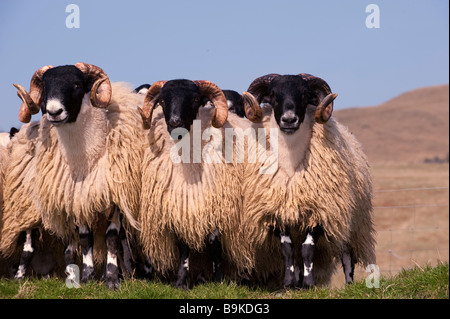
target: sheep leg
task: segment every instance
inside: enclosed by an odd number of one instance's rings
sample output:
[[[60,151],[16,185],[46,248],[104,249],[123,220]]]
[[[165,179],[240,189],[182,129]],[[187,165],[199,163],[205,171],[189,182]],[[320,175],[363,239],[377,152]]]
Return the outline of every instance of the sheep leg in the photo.
[[[219,237],[219,232],[217,228],[213,233],[209,235],[208,241],[209,241],[211,257],[213,262],[214,271],[215,277],[215,281],[219,282],[222,281],[224,276],[222,266],[222,248],[221,243]]]
[[[150,258],[146,258],[144,262],[144,268],[143,266],[144,273],[144,277],[150,279],[152,278],[153,274],[153,269],[152,265],[151,260]]]
[[[120,284],[119,281],[118,255],[118,253],[120,242],[119,236],[120,228],[121,227],[119,210],[115,209],[114,213],[111,219],[108,227],[106,231],[106,243],[107,253],[106,276],[106,285],[111,289],[118,289]]]
[[[14,278],[19,280],[23,279],[26,273],[26,271],[31,261],[34,251],[33,245],[32,241],[31,230],[27,230],[26,233],[26,237],[24,245],[23,250],[20,257],[20,263],[17,271]]]
[[[284,259],[285,268],[284,285],[285,288],[292,288],[296,286],[295,269],[294,262],[294,258],[293,251],[294,253],[292,238],[288,229],[286,228],[284,232],[280,232],[281,246],[282,251]]]
[[[124,272],[131,275],[133,272],[134,267],[132,254],[128,241],[127,237],[125,233],[125,230],[122,226],[120,229],[120,234],[119,232],[123,256],[123,272]]]
[[[341,260],[345,277],[346,284],[352,284],[353,282],[354,270],[355,266],[355,262],[353,254],[351,248],[346,244],[343,251],[342,256],[342,260]]]
[[[66,266],[65,270],[66,276],[67,274],[66,281],[66,285],[69,287],[73,287],[80,288],[79,281],[79,271],[78,267],[75,263],[76,261],[76,245],[75,238],[71,238],[64,252],[64,258]],[[77,273],[75,269],[77,269],[78,271]],[[74,266],[77,267],[77,268],[74,268]]]
[[[64,253],[64,257],[66,266],[73,264],[75,264],[75,260],[76,256],[75,257],[76,251],[75,245],[73,240],[70,240],[69,244],[67,245],[65,250]]]
[[[189,250],[190,250],[188,245],[184,243],[179,243],[180,263],[180,264],[177,276],[176,288],[181,288],[184,290],[188,289],[189,283],[188,284],[189,278]]]
[[[80,247],[81,245],[83,263],[82,268],[82,274],[81,281],[84,283],[94,278],[93,250],[93,234],[88,227],[83,225],[79,227],[79,231]]]
[[[302,243],[302,247],[301,251],[304,265],[303,281],[302,288],[309,288],[315,285],[314,278],[313,266],[314,252],[315,242],[317,239],[318,234],[318,230],[319,229],[315,228],[307,232],[306,240]]]

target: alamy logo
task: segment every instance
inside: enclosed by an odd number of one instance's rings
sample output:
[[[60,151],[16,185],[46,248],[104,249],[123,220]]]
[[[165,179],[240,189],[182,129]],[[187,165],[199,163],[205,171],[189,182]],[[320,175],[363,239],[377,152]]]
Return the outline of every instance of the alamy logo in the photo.
[[[366,22],[365,20],[366,27],[370,29],[375,28],[377,29],[380,28],[380,9],[378,5],[374,4],[369,4],[366,8],[366,13],[370,13],[366,18]]]
[[[65,281],[66,287],[71,288],[79,288],[81,287],[80,282],[80,271],[79,267],[75,264],[70,264],[66,266],[65,272],[67,276]]]
[[[380,287],[379,283],[380,275],[380,271],[378,265],[374,264],[369,264],[366,268],[366,272],[370,273],[371,274],[367,276],[365,281],[367,289],[368,288],[378,288]]]
[[[66,18],[66,22],[65,20],[66,27],[70,29],[75,28],[80,28],[80,10],[78,5],[74,4],[70,4],[66,6],[66,8],[65,12],[70,13]]]
[[[261,163],[260,174],[274,174],[278,168],[278,128],[272,128],[269,131],[264,128],[258,128],[257,131],[253,128],[247,128],[245,131],[240,128],[224,128],[225,136],[223,137],[222,130],[210,127],[206,129],[202,132],[201,125],[201,120],[194,120],[191,135],[186,128],[176,128],[171,133],[172,140],[178,140],[179,135],[183,138],[173,145],[170,151],[170,158],[173,163],[204,163],[208,164],[219,163],[244,163],[245,159],[245,154],[247,154],[247,163]],[[247,140],[247,149],[244,149],[245,145],[245,140]],[[269,138],[266,137],[269,132]],[[269,140],[269,146],[266,144]]]

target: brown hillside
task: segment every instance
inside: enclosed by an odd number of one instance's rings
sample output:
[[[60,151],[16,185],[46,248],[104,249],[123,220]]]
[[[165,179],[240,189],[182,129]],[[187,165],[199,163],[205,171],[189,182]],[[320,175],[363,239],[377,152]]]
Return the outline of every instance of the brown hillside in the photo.
[[[371,163],[422,163],[428,159],[433,159],[437,157],[442,160],[448,160],[449,146],[449,85],[432,86],[407,92],[383,104],[374,107],[352,108],[335,111],[334,116],[341,123],[349,127],[361,143]]]

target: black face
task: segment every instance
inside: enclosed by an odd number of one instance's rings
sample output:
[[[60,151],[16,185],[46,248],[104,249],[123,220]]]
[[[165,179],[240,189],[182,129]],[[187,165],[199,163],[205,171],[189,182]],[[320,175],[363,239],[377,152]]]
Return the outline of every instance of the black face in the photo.
[[[308,91],[308,87],[300,76],[288,75],[284,75],[276,78],[272,81],[268,89],[267,95],[264,97],[263,102],[272,104],[275,118],[281,131],[287,134],[292,134],[298,130],[304,119],[307,106],[311,102],[311,97]]]
[[[245,117],[245,113],[244,102],[242,96],[238,92],[231,90],[222,90],[227,100],[229,106],[228,109],[230,112],[234,113],[240,117],[243,118]]]
[[[163,108],[165,118],[168,132],[170,133],[177,128],[183,128],[189,131],[198,113],[199,107],[203,105],[205,101],[201,95],[199,88],[194,82],[187,80],[170,80],[164,85],[160,92],[159,102]]]
[[[75,122],[80,111],[83,98],[86,93],[90,90],[81,71],[74,66],[62,66],[58,67],[52,68],[45,72],[42,78],[43,83],[42,102],[41,107],[43,114],[47,113],[47,118],[53,125],[57,126],[62,124]]]

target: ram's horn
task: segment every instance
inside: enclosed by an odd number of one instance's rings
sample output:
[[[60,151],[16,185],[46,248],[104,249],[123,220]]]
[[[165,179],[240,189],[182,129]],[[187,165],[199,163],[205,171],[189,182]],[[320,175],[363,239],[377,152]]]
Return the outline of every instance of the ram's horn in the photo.
[[[37,70],[33,75],[30,82],[30,93],[27,93],[25,89],[21,85],[13,84],[18,90],[17,94],[21,99],[23,101],[20,107],[19,114],[19,120],[24,123],[30,122],[32,115],[38,113],[40,109],[42,90],[43,90],[42,79],[43,74],[49,69],[54,67],[51,65],[47,65]]]
[[[88,82],[91,87],[90,99],[91,103],[94,107],[102,108],[106,108],[109,104],[112,96],[112,91],[111,84],[108,77],[104,71],[100,68],[94,65],[89,64],[80,62],[74,65],[86,76]]]
[[[157,103],[161,88],[164,86],[167,81],[157,81],[151,85],[147,92],[144,100],[144,104],[142,108],[138,107],[138,110],[142,118],[143,122],[143,128],[147,130],[150,129],[151,125],[153,111]]]
[[[204,96],[208,98],[213,104],[215,108],[211,121],[213,127],[218,128],[222,127],[226,123],[228,115],[228,107],[226,98],[221,89],[215,84],[209,81],[199,80],[194,82],[200,89],[200,93]]]
[[[281,75],[273,73],[272,74],[268,74],[257,78],[251,83],[247,91],[248,92],[250,93],[257,99],[258,103],[261,103],[266,95],[270,84],[271,84],[272,80]]]
[[[251,93],[247,92],[243,92],[242,95],[244,103],[244,107],[246,116],[249,120],[255,123],[257,123],[261,122],[262,118],[262,110],[257,100]]]
[[[303,73],[298,75],[300,76],[307,82],[310,89],[319,99],[316,103],[318,104],[316,110],[315,115],[315,119],[317,123],[323,124],[327,122],[330,118],[332,114],[333,110],[333,100],[337,97],[337,93],[332,93],[330,88],[326,81],[318,77],[313,76],[309,74]]]

